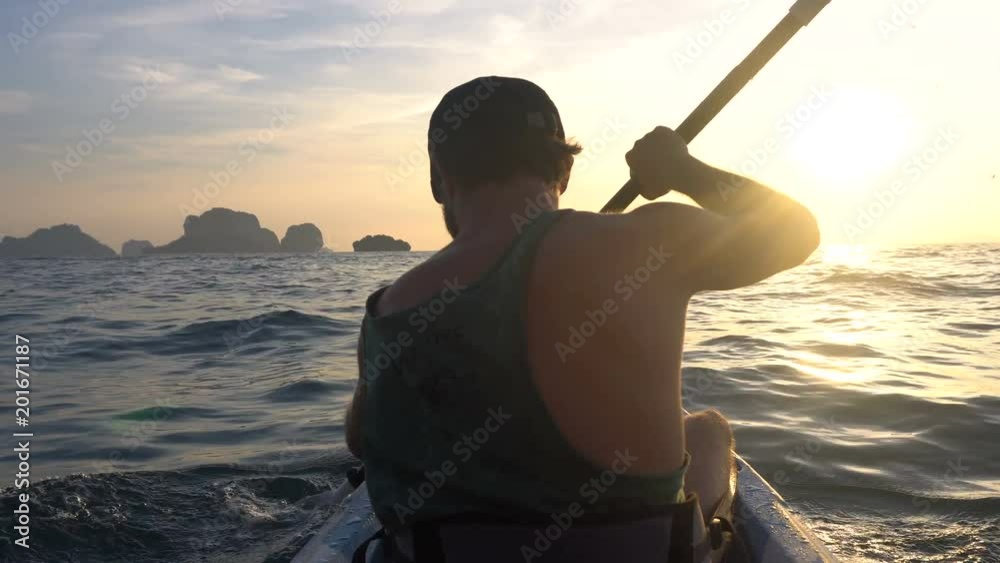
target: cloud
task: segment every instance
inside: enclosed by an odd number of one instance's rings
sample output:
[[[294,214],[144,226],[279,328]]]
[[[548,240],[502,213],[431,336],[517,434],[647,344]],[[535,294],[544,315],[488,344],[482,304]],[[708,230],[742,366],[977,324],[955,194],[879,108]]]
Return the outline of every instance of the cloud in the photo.
[[[264,81],[264,77],[251,71],[223,64],[197,66],[181,62],[139,57],[124,57],[112,56],[102,62],[100,75],[127,88],[151,78],[160,85],[155,96],[158,103],[180,102],[201,104],[208,110],[213,110],[213,105],[220,103],[234,104],[274,103],[267,97],[259,99],[240,92],[240,85],[250,82]]]
[[[54,44],[55,49],[61,50],[74,51],[90,50],[96,46],[104,36],[100,33],[59,31],[46,34],[42,40]]]
[[[38,154],[49,156],[61,156],[64,154],[62,150],[50,146],[46,146],[35,143],[23,143],[17,145],[17,148],[27,153]]]
[[[211,2],[183,2],[185,3],[168,4],[137,10],[128,10],[124,13],[115,16],[110,20],[114,25],[128,27],[143,27],[159,25],[167,25],[191,23],[218,19]]]
[[[27,92],[16,90],[0,90],[0,114],[14,115],[27,113],[32,104],[32,98]]]
[[[224,79],[231,82],[248,82],[262,79],[262,76],[253,72],[225,65],[219,65],[219,69]]]
[[[144,27],[162,25],[174,25],[204,22],[217,22],[224,19],[242,19],[265,20],[288,18],[290,14],[305,10],[303,2],[288,0],[189,0],[185,2],[175,2],[138,10],[128,10],[123,14],[111,18],[113,25],[125,27]]]
[[[307,11],[305,3],[299,0],[221,0],[217,2],[213,0],[212,5],[229,3],[234,9],[230,12],[226,12],[224,16],[227,20],[231,16],[236,19],[270,20],[287,18],[295,13]]]
[[[403,14],[436,15],[449,11],[452,7],[458,4],[458,0],[422,0],[418,2],[414,1],[401,1],[402,10]],[[350,7],[361,13],[367,13],[375,9],[385,9],[388,5],[390,0],[383,0],[380,2],[374,2],[371,0],[335,0],[334,3]]]
[[[273,39],[243,38],[241,42],[247,46],[277,53],[290,53],[313,50],[360,48],[355,45],[356,29],[338,26],[319,34]],[[372,45],[364,49],[398,49],[431,51],[438,50],[449,50],[458,51],[466,48],[458,41],[435,39],[425,37],[408,40],[386,40],[380,37],[373,41]]]

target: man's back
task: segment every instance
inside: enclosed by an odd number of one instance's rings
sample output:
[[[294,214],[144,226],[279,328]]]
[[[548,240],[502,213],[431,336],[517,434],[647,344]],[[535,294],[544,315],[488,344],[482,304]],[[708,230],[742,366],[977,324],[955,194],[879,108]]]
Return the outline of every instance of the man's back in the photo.
[[[543,257],[541,249],[565,224],[572,235],[579,213],[547,211],[520,232],[504,238],[500,224],[460,240],[389,287],[375,293],[368,299],[359,356],[366,391],[355,399],[355,406],[375,415],[370,424],[362,424],[360,442],[375,510],[386,526],[397,529],[412,522],[436,519],[462,513],[545,512],[586,498],[596,512],[613,512],[630,505],[667,506],[683,500],[683,442],[672,444],[682,455],[676,465],[651,471],[636,467],[640,460],[629,441],[607,432],[608,458],[587,454],[588,436],[567,436],[566,426],[573,432],[590,432],[577,418],[560,419],[566,401],[555,395],[550,404],[541,387],[533,357],[545,350],[559,358],[557,349],[534,342],[537,330],[547,330],[540,315],[529,313],[539,287],[565,283],[561,278],[539,281],[536,274]],[[616,482],[613,490],[598,489],[600,496],[581,487],[597,477]],[[484,259],[474,271],[464,267],[492,251],[493,264]],[[560,379],[545,374],[545,384]]]
[[[680,401],[680,368],[686,307],[690,294],[671,283],[671,256],[661,246],[640,247],[627,237],[628,224],[621,217],[575,212],[553,230],[541,246],[532,274],[525,317],[533,378],[555,422],[571,445],[598,467],[607,467],[615,460],[615,452],[627,447],[638,459],[630,469],[631,474],[663,474],[677,469],[684,461],[685,448]]]
[[[670,288],[670,255],[652,247],[640,252],[615,245],[629,244],[621,239],[622,220],[612,216],[573,212],[554,225],[542,240],[532,261],[523,313],[526,352],[530,362],[532,378],[555,424],[570,444],[596,467],[609,467],[619,451],[627,447],[639,459],[630,470],[638,474],[666,473],[680,466],[685,453],[679,401],[681,357],[686,306],[690,295],[681,288]],[[501,228],[468,241],[457,241],[409,272],[387,289],[379,301],[378,312],[384,315],[412,307],[443,291],[446,281],[463,287],[473,284],[501,259],[519,232],[512,221],[508,230]]]

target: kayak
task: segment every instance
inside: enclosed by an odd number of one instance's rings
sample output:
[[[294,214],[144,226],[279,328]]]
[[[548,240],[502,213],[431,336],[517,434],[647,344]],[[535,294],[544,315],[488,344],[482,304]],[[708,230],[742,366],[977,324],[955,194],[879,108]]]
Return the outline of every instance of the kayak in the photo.
[[[745,547],[751,563],[824,563],[837,561],[801,518],[792,513],[784,499],[748,464],[737,456],[737,488],[733,509],[733,522]],[[381,527],[373,512],[366,487],[363,483],[356,489],[346,482],[334,495],[338,502],[343,502],[344,508],[329,519],[293,559],[291,563],[350,563],[356,548],[379,531]],[[377,548],[371,547],[368,559],[369,563],[381,563]]]

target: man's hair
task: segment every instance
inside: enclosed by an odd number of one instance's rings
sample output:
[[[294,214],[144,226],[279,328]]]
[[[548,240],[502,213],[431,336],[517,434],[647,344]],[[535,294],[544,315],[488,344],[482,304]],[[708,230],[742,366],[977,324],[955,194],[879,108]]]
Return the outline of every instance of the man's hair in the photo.
[[[471,189],[494,182],[500,182],[518,177],[538,177],[547,183],[562,181],[568,175],[574,160],[574,155],[579,154],[583,148],[578,144],[559,139],[535,139],[521,143],[497,142],[492,144],[488,141],[451,147],[445,150],[436,150],[434,154],[437,163],[445,174],[454,179],[462,189]]]
[[[483,77],[459,86],[446,94],[432,115],[428,136],[430,153],[432,157],[432,183],[436,198],[440,202],[438,171],[434,169],[434,163],[462,189],[471,190],[486,184],[527,176],[540,178],[547,183],[563,181],[571,169],[575,155],[582,151],[580,145],[566,140],[558,110],[542,88],[521,78]]]

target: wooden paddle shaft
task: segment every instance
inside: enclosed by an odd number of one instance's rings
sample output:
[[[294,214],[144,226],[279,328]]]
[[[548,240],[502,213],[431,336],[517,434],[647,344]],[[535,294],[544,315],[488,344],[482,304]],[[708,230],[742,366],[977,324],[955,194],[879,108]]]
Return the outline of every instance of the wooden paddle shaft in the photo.
[[[784,46],[799,30],[807,25],[829,4],[831,0],[799,0],[782,20],[757,46],[746,58],[729,73],[676,130],[683,139],[689,143],[701,132],[742,89]],[[631,178],[602,209],[602,213],[621,213],[639,196],[639,184]]]

